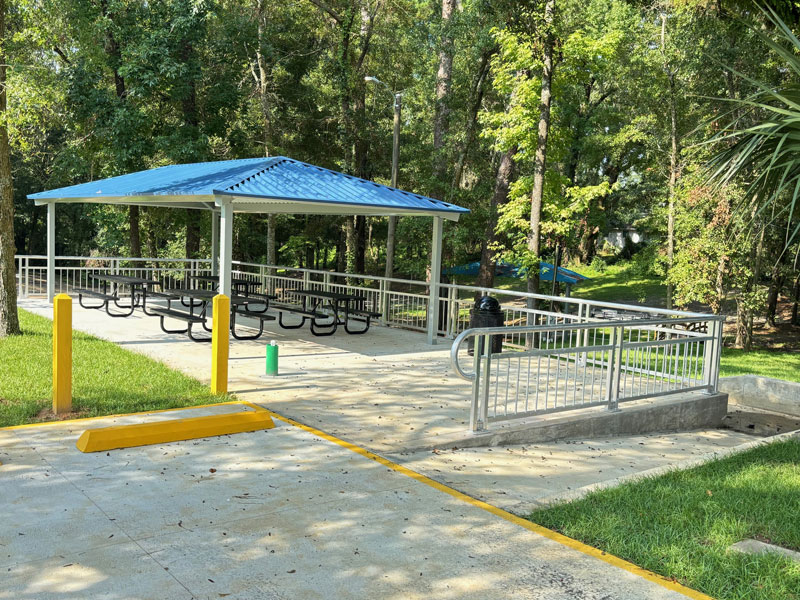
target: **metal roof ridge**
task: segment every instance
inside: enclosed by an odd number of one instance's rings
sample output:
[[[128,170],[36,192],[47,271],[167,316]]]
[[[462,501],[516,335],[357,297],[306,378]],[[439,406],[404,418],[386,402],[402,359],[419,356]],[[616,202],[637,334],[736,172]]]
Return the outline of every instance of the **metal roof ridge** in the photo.
[[[393,187],[371,180],[362,178],[316,165],[308,163],[288,157],[280,157],[292,162],[310,168],[326,172],[337,177],[343,177],[347,179],[354,180],[363,184],[367,184],[384,189],[388,191],[415,198],[419,200],[427,200],[440,209],[443,207],[454,210],[466,212],[470,212],[469,210],[452,203],[413,192]]]
[[[227,181],[220,183],[213,187],[212,194],[230,194],[231,189],[246,182],[255,177],[259,176],[269,169],[272,168],[284,160],[292,160],[282,156],[267,157],[244,159],[237,159],[243,161],[251,161],[255,163],[260,163],[254,171],[244,177],[240,175]]]

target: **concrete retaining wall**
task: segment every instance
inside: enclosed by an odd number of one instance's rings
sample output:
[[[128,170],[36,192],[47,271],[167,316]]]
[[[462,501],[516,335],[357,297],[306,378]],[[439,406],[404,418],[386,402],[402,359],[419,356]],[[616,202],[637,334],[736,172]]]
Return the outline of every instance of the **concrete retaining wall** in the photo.
[[[433,447],[474,447],[529,443],[541,443],[564,439],[588,439],[624,435],[631,435],[655,432],[686,431],[719,427],[727,413],[727,393],[712,394],[694,393],[671,398],[644,401],[640,404],[621,404],[619,411],[612,412],[602,407],[569,413],[559,413],[523,420],[501,427],[494,425],[489,431],[449,438],[439,438]],[[426,445],[416,449],[429,449]]]
[[[740,375],[720,379],[719,390],[728,394],[730,400],[733,404],[781,413],[800,417],[800,383],[787,381],[754,375]]]

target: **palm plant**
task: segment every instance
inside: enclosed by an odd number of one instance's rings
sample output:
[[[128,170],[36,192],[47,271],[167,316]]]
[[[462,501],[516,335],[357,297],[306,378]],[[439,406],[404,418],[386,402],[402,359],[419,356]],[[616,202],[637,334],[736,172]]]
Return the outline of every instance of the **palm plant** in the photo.
[[[749,215],[751,222],[772,223],[786,221],[784,248],[788,249],[800,231],[800,223],[795,223],[793,218],[800,202],[800,85],[796,81],[800,73],[800,41],[772,8],[761,7],[762,12],[774,27],[777,39],[773,39],[761,29],[751,26],[767,47],[779,57],[784,65],[784,81],[777,86],[758,81],[734,70],[730,70],[756,88],[753,93],[743,99],[724,99],[735,106],[723,117],[731,120],[706,143],[723,146],[707,163],[708,183],[718,188],[735,181],[744,181]]]

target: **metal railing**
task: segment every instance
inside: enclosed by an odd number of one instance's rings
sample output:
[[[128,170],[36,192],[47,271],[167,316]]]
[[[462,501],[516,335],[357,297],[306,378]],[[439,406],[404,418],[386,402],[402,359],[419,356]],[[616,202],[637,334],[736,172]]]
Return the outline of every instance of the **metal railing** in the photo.
[[[452,366],[460,376],[473,382],[470,426],[474,432],[487,428],[492,422],[602,405],[616,411],[620,402],[697,390],[713,392],[717,389],[723,318],[706,314],[452,284],[440,284],[438,334],[454,340],[451,350]],[[385,325],[425,332],[428,324],[429,285],[420,281],[233,261],[233,276],[259,282],[263,288],[283,301],[296,301],[290,291],[301,288],[356,293],[366,297],[365,308],[379,312]],[[158,279],[167,287],[187,286],[187,275],[211,274],[211,260],[205,259],[58,256],[55,262],[55,291],[68,293],[79,287],[95,288],[98,284],[88,273],[114,273]],[[15,257],[19,297],[47,294],[47,257],[23,255]],[[477,296],[493,295],[501,302],[504,328],[470,328],[470,310]],[[464,341],[471,339],[477,350],[471,358],[472,372],[464,371],[460,362],[466,352]],[[491,339],[499,348],[492,349]]]
[[[570,297],[554,297],[531,293],[453,284],[440,284],[438,334],[451,339],[469,328],[470,310],[477,296],[492,295],[500,301],[505,325],[515,327],[533,323],[570,324],[591,322],[599,319],[614,320],[615,316],[628,319],[658,318],[666,320],[690,316],[704,319],[707,315],[639,306],[602,302]],[[413,280],[233,261],[233,276],[260,282],[264,288],[284,301],[292,300],[291,289],[306,288],[358,293],[367,297],[367,308],[383,314],[382,324],[420,331],[428,330],[429,287],[426,282]],[[100,257],[57,256],[55,263],[55,291],[69,293],[75,288],[98,286],[96,282],[86,277],[88,273],[114,273],[158,279],[170,287],[186,285],[186,275],[211,274],[211,261],[207,259]],[[21,255],[16,257],[18,284],[18,294],[22,297],[46,294],[47,262],[45,255]],[[506,346],[520,348],[525,346],[525,334],[516,330],[510,331],[503,341]],[[528,308],[528,301],[536,301],[537,308]]]
[[[70,293],[77,288],[99,290],[102,283],[89,277],[90,273],[114,274],[160,280],[165,287],[180,287],[185,285],[187,275],[211,274],[211,261],[207,259],[100,257],[60,256],[56,258],[55,275],[55,293]],[[47,294],[47,256],[35,255],[21,255],[15,257],[16,265],[18,296],[22,298]]]
[[[717,392],[719,361],[722,343],[722,317],[705,315],[701,318],[693,317],[611,321],[598,319],[583,323],[558,323],[513,327],[474,328],[464,331],[457,336],[451,347],[451,362],[456,374],[472,382],[472,402],[470,414],[470,430],[483,431],[493,422],[603,405],[615,411],[622,402],[693,391]],[[472,371],[465,371],[460,362],[465,353],[464,342],[472,340]],[[523,349],[508,347],[504,341],[510,337],[527,341]]]

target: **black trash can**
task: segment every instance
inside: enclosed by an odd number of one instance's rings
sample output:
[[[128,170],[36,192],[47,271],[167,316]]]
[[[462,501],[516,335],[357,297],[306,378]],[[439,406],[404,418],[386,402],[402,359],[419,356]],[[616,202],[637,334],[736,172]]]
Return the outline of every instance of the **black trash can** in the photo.
[[[489,296],[483,296],[478,300],[470,311],[470,319],[469,328],[490,327],[502,327],[505,323],[505,317],[503,312],[497,299]],[[498,353],[502,351],[503,339],[503,334],[491,336],[491,349],[492,353]],[[473,356],[475,336],[468,338],[468,354]]]

